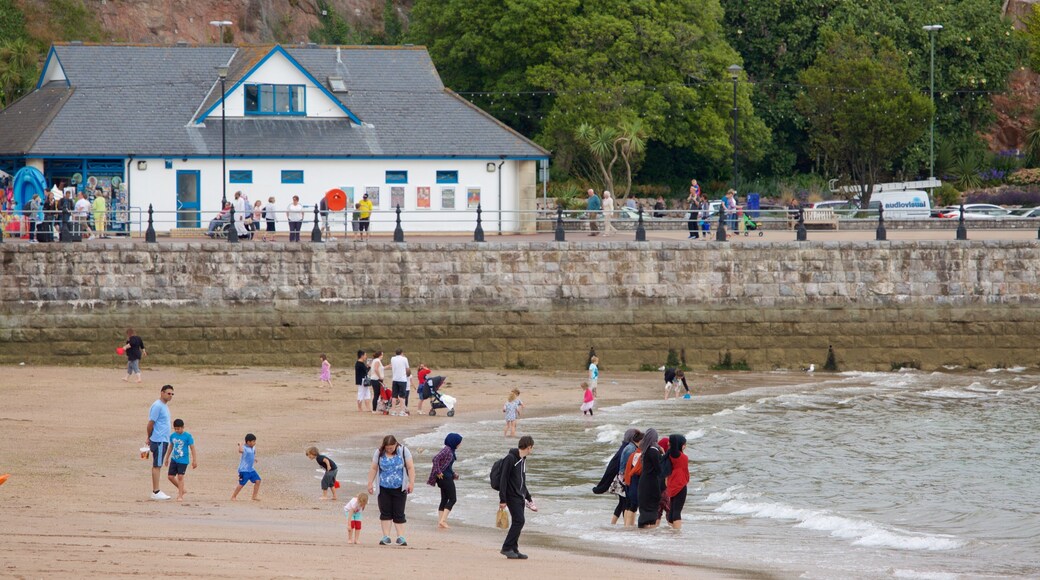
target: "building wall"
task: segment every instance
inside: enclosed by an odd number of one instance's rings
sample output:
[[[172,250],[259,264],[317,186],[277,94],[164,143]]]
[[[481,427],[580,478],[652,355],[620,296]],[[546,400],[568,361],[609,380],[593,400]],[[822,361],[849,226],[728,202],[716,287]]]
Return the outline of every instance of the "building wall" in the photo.
[[[276,52],[263,65],[248,78],[248,84],[302,84],[306,86],[306,109],[307,117],[337,118],[346,118],[346,113],[324,93],[308,80],[306,76],[282,54]],[[225,117],[245,117],[244,83],[225,95]],[[210,114],[207,122],[220,121],[220,108],[219,104]],[[216,93],[219,98],[220,90],[219,81],[216,87]],[[324,83],[324,78],[318,80]],[[232,88],[229,84],[228,89]]]
[[[276,197],[276,204],[282,211],[288,206],[293,195],[299,195],[304,206],[313,206],[331,188],[353,187],[355,199],[359,199],[368,186],[380,187],[380,203],[372,221],[372,231],[390,232],[395,228],[395,215],[391,206],[391,184],[386,184],[386,170],[406,170],[408,174],[402,218],[404,231],[420,232],[473,231],[477,212],[467,207],[467,189],[479,186],[485,232],[497,232],[499,195],[498,160],[408,160],[360,159],[356,160],[272,159],[248,159],[228,158],[227,171],[252,170],[252,184],[227,184],[227,198],[232,200],[234,191],[242,190],[252,202]],[[131,205],[144,211],[153,204],[156,231],[166,231],[174,227],[177,207],[176,177],[178,171],[200,170],[202,227],[219,211],[222,197],[221,159],[172,158],[172,169],[166,169],[164,159],[148,158],[145,171],[138,170],[138,158],[131,162],[128,179]],[[518,172],[523,161],[507,160],[502,166],[502,231],[513,232],[519,229],[518,198],[521,183],[528,189],[534,190],[534,172]],[[417,187],[431,187],[431,209],[416,209]],[[281,170],[303,170],[304,184],[281,184]],[[436,183],[436,171],[458,171],[459,183],[451,185]],[[441,192],[445,188],[455,188],[455,209],[443,209]],[[278,230],[287,231],[286,218],[282,214],[278,219]],[[487,172],[487,163],[494,163],[497,171]]]
[[[436,366],[579,368],[593,346],[607,368],[626,369],[662,364],[670,348],[684,354],[690,367],[705,369],[726,353],[758,370],[823,364],[832,345],[842,369],[886,370],[907,364],[932,370],[946,364],[979,367],[1040,365],[1040,251],[1035,242],[940,242],[724,244],[601,242],[458,244],[439,243],[301,244],[97,244],[0,246],[0,363],[119,364],[113,352],[126,326],[136,327],[149,347],[150,365],[286,364],[311,366],[317,351],[348,361],[356,348],[406,349],[418,359]]]

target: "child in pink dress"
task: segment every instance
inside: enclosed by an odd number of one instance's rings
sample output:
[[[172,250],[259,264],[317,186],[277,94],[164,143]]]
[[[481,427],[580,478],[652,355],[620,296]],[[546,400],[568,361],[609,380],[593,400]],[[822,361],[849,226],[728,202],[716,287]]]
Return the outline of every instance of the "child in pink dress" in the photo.
[[[320,376],[321,386],[325,386],[327,384],[330,388],[332,387],[331,378],[331,365],[326,356],[323,352],[320,356],[322,361],[321,366],[321,372]]]
[[[584,391],[583,403],[580,408],[584,415],[593,416],[593,411],[595,396],[588,382],[583,382],[581,385]]]

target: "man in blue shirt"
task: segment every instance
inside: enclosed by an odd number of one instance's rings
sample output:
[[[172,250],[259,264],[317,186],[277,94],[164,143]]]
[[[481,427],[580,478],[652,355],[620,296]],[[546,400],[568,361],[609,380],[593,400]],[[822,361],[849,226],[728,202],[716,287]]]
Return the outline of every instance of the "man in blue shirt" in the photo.
[[[173,387],[165,384],[161,389],[159,398],[152,405],[149,412],[149,419],[147,427],[148,446],[152,456],[152,484],[153,489],[151,499],[158,500],[167,500],[171,497],[159,490],[159,482],[161,470],[168,446],[171,432],[171,418],[168,405],[174,394]]]
[[[589,236],[597,236],[599,233],[599,226],[598,222],[602,208],[600,197],[596,194],[594,190],[590,188],[587,192],[588,197],[587,204],[587,209],[590,228]]]

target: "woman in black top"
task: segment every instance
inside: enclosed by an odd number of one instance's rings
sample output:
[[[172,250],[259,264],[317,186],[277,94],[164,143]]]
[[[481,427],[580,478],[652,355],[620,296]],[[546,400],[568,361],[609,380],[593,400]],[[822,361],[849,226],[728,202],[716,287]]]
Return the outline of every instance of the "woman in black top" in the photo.
[[[648,429],[644,436],[641,446],[642,471],[638,486],[638,503],[639,507],[638,528],[652,528],[657,526],[659,522],[659,507],[661,500],[661,466],[662,454],[658,444],[658,435],[655,429]]]
[[[369,370],[366,360],[367,356],[364,350],[357,351],[357,360],[355,363],[355,383],[358,389],[357,404],[358,413],[362,411],[364,401],[372,398],[372,391],[366,380]]]
[[[40,242],[54,242],[54,229],[58,213],[58,204],[52,192],[47,190],[43,204],[44,216],[43,222],[37,226],[37,240]],[[40,230],[42,226],[42,234]]]

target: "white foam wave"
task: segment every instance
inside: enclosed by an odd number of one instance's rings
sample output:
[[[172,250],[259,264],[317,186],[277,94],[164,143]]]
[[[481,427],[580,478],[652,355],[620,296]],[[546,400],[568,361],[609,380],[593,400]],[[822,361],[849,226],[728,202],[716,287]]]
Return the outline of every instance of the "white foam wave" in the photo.
[[[993,394],[999,395],[1003,393],[1003,389],[998,389],[996,390],[987,388],[978,383],[973,383],[964,389],[965,390],[978,393]]]
[[[714,510],[719,513],[748,516],[758,518],[797,521],[796,528],[827,532],[833,537],[849,540],[855,546],[879,547],[913,551],[933,551],[954,549],[964,545],[963,541],[950,537],[921,535],[910,532],[885,528],[872,522],[834,515],[824,511],[794,507],[779,503],[763,502],[749,502],[737,499],[726,501]]]
[[[1032,386],[1023,390],[1022,392],[1032,392],[1037,390],[1040,385],[1035,385],[1033,386]]]
[[[685,438],[686,438],[688,442],[691,441],[702,438],[706,435],[705,431],[702,429],[696,429],[698,430],[691,431],[685,434]]]
[[[997,373],[1002,372],[1021,373],[1027,370],[1027,367],[1017,366],[1012,367],[1002,368],[993,368],[985,370],[988,373]]]
[[[953,573],[935,572],[921,572],[913,570],[897,569],[892,572],[893,577],[898,578],[903,578],[919,580],[955,580],[959,578],[959,575]]]
[[[954,389],[946,388],[941,388],[920,393],[922,396],[934,398],[959,399],[971,399],[980,398],[980,395]]]
[[[724,416],[729,415],[734,413],[734,409],[724,409],[722,410],[717,412],[712,415],[714,416]]]

